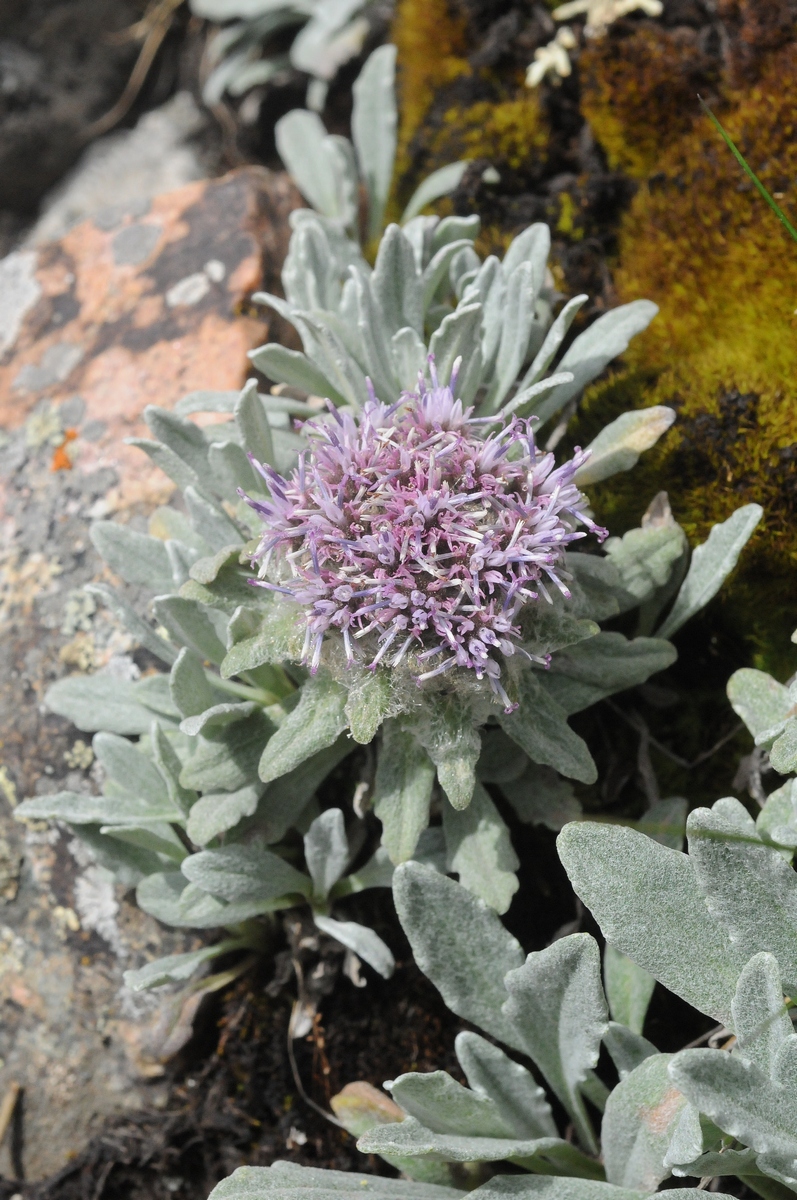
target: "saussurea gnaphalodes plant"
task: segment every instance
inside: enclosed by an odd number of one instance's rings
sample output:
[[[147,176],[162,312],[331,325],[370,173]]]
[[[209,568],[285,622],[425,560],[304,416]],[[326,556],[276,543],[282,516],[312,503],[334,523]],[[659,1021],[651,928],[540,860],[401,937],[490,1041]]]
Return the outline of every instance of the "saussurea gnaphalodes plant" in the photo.
[[[95,524],[93,540],[115,574],[150,591],[153,625],[104,583],[92,586],[167,671],[134,681],[73,675],[50,688],[47,704],[88,732],[105,775],[102,797],[67,792],[26,802],[19,815],[65,820],[121,882],[136,886],[140,906],[169,925],[229,931],[216,945],[130,973],[133,987],[183,979],[215,954],[261,945],[263,917],[276,910],[306,903],[320,928],[385,975],[393,969],[390,951],[371,929],[346,917],[346,897],[367,887],[390,885],[394,866],[411,858],[458,877],[461,885],[503,913],[517,887],[517,857],[487,785],[498,787],[522,820],[558,827],[581,812],[570,781],[592,782],[597,774],[588,746],[569,726],[567,717],[662,670],[676,657],[668,637],[716,593],[761,514],[756,505],[735,513],[692,556],[664,497],[654,498],[639,528],[599,545],[584,488],[633,464],[673,421],[671,409],[655,408],[621,415],[572,461],[555,464],[540,431],[547,421],[564,422],[581,392],[652,318],[656,308],[643,300],[605,314],[574,339],[550,373],[583,296],[570,301],[555,318],[547,226],[533,225],[513,240],[502,261],[475,254],[476,219],[419,217],[386,230],[372,270],[341,222],[301,210],[283,273],[285,299],[266,297],[302,334],[304,354],[271,344],[252,353],[253,362],[283,386],[261,395],[254,380],[238,393],[196,393],[169,412],[151,407],[145,415],[155,440],[137,442],[183,491],[184,506],[157,509],[148,535],[109,521]],[[316,790],[358,745],[367,746],[343,773],[338,806],[320,811]],[[639,608],[640,637],[602,630],[599,623]],[[233,418],[201,428],[189,418],[203,409]]]

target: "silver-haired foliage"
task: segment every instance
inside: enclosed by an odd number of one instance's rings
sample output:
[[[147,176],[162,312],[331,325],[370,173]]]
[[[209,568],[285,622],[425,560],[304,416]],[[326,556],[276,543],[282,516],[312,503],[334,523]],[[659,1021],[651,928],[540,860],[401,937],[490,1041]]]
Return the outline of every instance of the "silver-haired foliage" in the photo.
[[[371,270],[350,234],[346,216],[298,212],[283,276],[285,299],[267,297],[302,333],[304,354],[271,343],[252,353],[253,362],[289,391],[262,395],[253,379],[238,393],[194,393],[171,411],[150,406],[145,415],[153,437],[134,441],[183,490],[184,506],[158,509],[148,535],[109,521],[94,525],[93,541],[115,575],[151,593],[151,623],[105,583],[91,587],[165,669],[132,683],[99,674],[61,679],[46,694],[49,707],[90,733],[105,777],[102,797],[62,793],[25,802],[19,816],[64,820],[137,895],[141,907],[169,925],[230,930],[232,938],[258,938],[257,916],[298,903],[309,903],[319,925],[385,975],[391,970],[390,953],[371,930],[331,915],[331,904],[364,887],[389,886],[395,864],[414,858],[456,874],[466,888],[503,913],[518,885],[510,834],[484,784],[499,786],[521,820],[560,827],[581,812],[570,781],[593,782],[597,771],[587,745],[568,725],[568,717],[616,692],[639,684],[675,660],[669,637],[719,589],[760,516],[758,505],[739,510],[689,557],[686,537],[659,496],[638,528],[605,543],[605,554],[568,551],[562,559],[569,587],[531,603],[513,679],[517,700],[509,712],[457,669],[412,689],[396,689],[391,667],[337,669],[334,655],[313,675],[301,663],[305,615],[299,606],[250,584],[263,523],[243,495],[263,506],[273,500],[265,479],[288,474],[307,447],[302,424],[310,417],[335,423],[318,398],[326,398],[355,424],[372,386],[380,400],[395,407],[433,355],[443,385],[460,361],[457,395],[498,426],[533,407],[543,425],[560,414],[651,319],[656,307],[642,300],[605,314],[574,340],[550,374],[574,315],[587,297],[576,297],[554,316],[557,299],[547,265],[550,231],[536,224],[515,237],[503,258],[480,259],[473,246],[478,219],[420,217],[387,229]],[[320,812],[315,795],[321,783],[353,748],[374,742],[367,796],[382,826],[382,844],[364,868],[346,874],[360,852],[363,821],[339,810]],[[670,409],[625,413],[599,434],[573,480],[579,488],[631,467],[674,419]],[[138,986],[184,976],[193,960],[183,959],[133,977]],[[601,623],[634,609],[639,612],[639,637],[601,630]],[[200,428],[190,417],[209,410],[223,419]],[[297,849],[297,833],[304,837],[304,870]],[[434,809],[443,822],[427,829]]]

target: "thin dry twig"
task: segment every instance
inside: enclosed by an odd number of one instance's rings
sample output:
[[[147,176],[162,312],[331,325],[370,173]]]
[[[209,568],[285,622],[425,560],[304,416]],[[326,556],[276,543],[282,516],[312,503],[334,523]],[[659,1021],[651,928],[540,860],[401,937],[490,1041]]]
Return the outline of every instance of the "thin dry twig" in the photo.
[[[8,1087],[0,1105],[0,1145],[1,1145],[10,1126],[19,1097],[21,1090],[21,1086],[17,1081],[12,1081]]]

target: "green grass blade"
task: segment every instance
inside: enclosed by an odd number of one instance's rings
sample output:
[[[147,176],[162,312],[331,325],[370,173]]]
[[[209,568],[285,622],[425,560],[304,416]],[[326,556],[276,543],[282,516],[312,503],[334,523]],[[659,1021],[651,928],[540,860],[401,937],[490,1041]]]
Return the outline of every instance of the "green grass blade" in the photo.
[[[718,119],[699,95],[698,97],[700,104],[719,132],[735,157],[762,196],[795,241],[797,242],[797,230],[790,222],[766,188],[758,178]]]

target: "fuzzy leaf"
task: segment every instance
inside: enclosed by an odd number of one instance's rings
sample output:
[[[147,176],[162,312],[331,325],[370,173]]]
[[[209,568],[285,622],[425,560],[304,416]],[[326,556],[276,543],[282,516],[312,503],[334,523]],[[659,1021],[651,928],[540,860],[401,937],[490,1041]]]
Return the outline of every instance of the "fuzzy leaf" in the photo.
[[[258,806],[256,821],[258,830],[268,843],[280,842],[289,829],[297,823],[316,790],[327,776],[352,750],[350,740],[342,736],[332,745],[307,758],[297,767],[268,784]]]
[[[256,381],[252,380],[245,386],[235,407],[235,419],[244,448],[261,463],[274,465],[274,448],[271,430],[266,411],[258,394]]]
[[[553,769],[528,763],[520,778],[499,784],[502,791],[520,821],[526,824],[539,824],[558,832],[567,822],[578,819],[582,814],[582,809],[569,781],[560,777]]]
[[[357,1144],[361,1152],[426,1158],[444,1162],[495,1162],[510,1158],[535,1159],[539,1153],[552,1150],[560,1144],[567,1145],[558,1138],[551,1138],[527,1140],[431,1132],[411,1116],[400,1123],[376,1126],[360,1138]]]
[[[509,832],[490,797],[482,785],[477,783],[474,788],[472,800],[467,809],[457,810],[445,804],[443,808],[443,827],[446,841],[447,869],[458,874],[460,883],[500,913],[506,912],[518,887],[518,881],[515,873],[520,863],[512,846]]]
[[[572,382],[561,385],[538,406],[537,414],[542,424],[557,413],[589,383],[599,375],[611,361],[624,352],[632,338],[645,329],[658,311],[658,307],[648,300],[637,300],[605,313],[576,338],[557,366],[559,372],[570,371],[573,375]]]
[[[525,1048],[514,1026],[503,1013],[502,1006],[508,995],[503,981],[506,973],[522,965],[524,958],[520,945],[504,928],[495,912],[465,889],[432,869],[413,862],[407,862],[398,867],[394,875],[393,892],[398,915],[419,967],[438,989],[451,1010],[515,1049]]]
[[[84,590],[93,596],[100,598],[134,637],[137,643],[169,666],[174,662],[177,654],[176,648],[156,633],[152,626],[143,620],[127,602],[112,588],[104,584],[87,584]]]
[[[139,907],[146,913],[168,925],[178,925],[181,921],[179,904],[180,898],[188,882],[180,871],[171,870],[150,874],[139,883],[136,892],[136,899]]]
[[[100,555],[112,570],[129,583],[143,586],[155,592],[167,591],[175,585],[169,557],[163,542],[146,534],[138,533],[126,526],[113,521],[97,521],[92,524],[90,531],[91,540]]]
[[[587,448],[590,452],[590,459],[575,473],[574,482],[580,487],[589,486],[635,466],[641,454],[652,447],[674,422],[676,414],[673,409],[663,406],[656,406],[621,414],[600,432]]]
[[[170,802],[186,817],[197,798],[195,791],[183,787],[179,781],[182,763],[172,743],[160,726],[153,722],[150,731],[150,739],[154,758],[159,770],[165,781]]]
[[[313,896],[320,901],[325,900],[331,890],[344,873],[350,854],[345,829],[343,814],[339,807],[327,810],[314,820],[304,838],[304,849],[307,866],[313,882]]]
[[[545,950],[530,954],[523,966],[510,972],[504,980],[509,996],[503,1012],[513,1024],[526,1051],[537,1065],[573,1120],[584,1149],[595,1152],[596,1144],[579,1089],[597,1063],[602,1039],[608,1024],[608,1015],[600,979],[600,959],[597,944],[588,934],[573,934],[555,942]]]
[[[490,1098],[511,1136],[527,1138],[556,1137],[557,1133],[545,1094],[527,1069],[510,1058],[499,1048],[476,1033],[464,1031],[457,1035],[455,1042],[456,1054],[471,1088],[475,1092]]]
[[[191,952],[168,956],[147,963],[137,970],[128,970],[123,973],[125,986],[136,992],[174,982],[181,982],[190,978],[200,965],[206,962],[240,947],[242,943],[239,939],[227,939]]]
[[[725,521],[713,527],[706,542],[694,549],[689,569],[670,612],[658,631],[660,637],[669,638],[713,598],[735,566],[742,550],[754,531],[764,512],[759,504],[750,504],[738,509]]]
[[[384,725],[375,778],[373,804],[375,814],[382,824],[382,842],[395,865],[412,858],[421,834],[428,824],[430,805],[435,776],[434,765],[411,731],[404,730],[397,720],[387,720]]]
[[[643,603],[652,597],[656,591],[668,583],[675,567],[687,549],[687,541],[683,529],[673,520],[630,530],[621,538],[609,538],[603,546],[610,561],[618,570],[622,587],[629,594],[629,603],[623,607],[631,607],[631,601]]]
[[[607,944],[604,954],[604,983],[610,1012],[614,1021],[625,1026],[637,1035],[641,1035],[647,1011],[655,984],[655,978],[614,947]]]
[[[797,847],[797,780],[790,780],[768,796],[765,804],[756,821],[757,831],[764,841],[770,840],[790,849],[783,854],[790,861],[792,856],[790,848]]]
[[[479,1200],[639,1200],[640,1192],[591,1179],[571,1178],[555,1178],[539,1176],[497,1176],[475,1190],[470,1196],[477,1196]],[[667,1190],[667,1200],[694,1200],[694,1188],[676,1188]],[[726,1193],[711,1193],[721,1200],[732,1200]]]
[[[552,658],[550,673],[544,677],[544,686],[563,709],[568,716],[587,708],[608,696],[645,682],[649,677],[670,666],[676,661],[677,653],[672,644],[660,638],[637,638],[630,641],[618,632],[600,632],[595,636],[559,652]]]
[[[82,731],[92,732],[101,730],[123,735],[136,735],[148,732],[154,714],[138,700],[137,684],[129,681],[99,674],[92,676],[74,675],[58,681],[50,687],[45,695],[45,703],[51,711],[70,720]],[[163,713],[158,719],[168,725],[173,724]]]
[[[416,189],[409,201],[401,217],[401,225],[406,224],[421,212],[423,208],[444,196],[449,194],[458,187],[468,166],[468,161],[461,161],[449,164],[436,170],[426,177]]]
[[[377,237],[382,227],[383,218],[392,180],[396,147],[397,113],[395,97],[395,72],[396,46],[386,45],[379,48],[370,55],[353,86],[352,138],[356,151],[361,176],[365,183],[368,196],[368,240]]]
[[[349,687],[345,710],[351,735],[358,743],[366,745],[372,741],[390,708],[393,699],[389,671],[378,669],[372,672],[368,671],[360,673],[358,678],[354,679]]]
[[[457,1082],[446,1072],[438,1071],[403,1074],[394,1081],[390,1090],[394,1100],[412,1117],[432,1133],[455,1134],[467,1137],[512,1138],[516,1136],[514,1129],[508,1125],[495,1102],[487,1096],[470,1090]]]
[[[250,716],[257,711],[259,706],[252,701],[226,702],[208,708],[201,713],[184,718],[180,726],[181,732],[191,737],[199,735],[210,736],[211,733]]]
[[[275,343],[270,343],[249,352],[249,357],[255,367],[270,379],[299,389],[305,393],[331,399],[335,404],[345,404],[345,399],[333,386],[322,371],[302,352],[291,350]]]
[[[340,922],[322,914],[315,913],[314,920],[319,929],[345,946],[368,964],[384,978],[390,978],[395,968],[395,961],[391,952],[379,936],[371,929],[355,922]]]
[[[633,1032],[624,1025],[610,1020],[604,1039],[604,1044],[614,1063],[621,1080],[625,1078],[642,1062],[651,1055],[659,1054],[656,1048],[646,1039]]]
[[[461,1200],[462,1192],[458,1189],[406,1180],[300,1166],[290,1161],[277,1161],[270,1167],[241,1167],[214,1189],[209,1200],[289,1200],[301,1190],[312,1190],[320,1200],[353,1200],[357,1197],[375,1197],[379,1200]]]
[[[100,732],[93,737],[92,746],[95,754],[108,776],[129,792],[140,797],[148,804],[158,804],[167,808],[170,804],[165,781],[152,760],[126,738],[107,732]]]
[[[204,670],[200,656],[193,650],[185,645],[180,651],[172,667],[170,675],[170,691],[173,702],[184,717],[200,714],[213,705],[216,697]]]
[[[163,624],[177,643],[190,647],[203,659],[208,659],[215,663],[220,663],[225,656],[226,651],[208,617],[195,602],[178,596],[169,595],[155,598],[152,606],[157,619]]]
[[[737,800],[722,800],[711,809],[697,809],[690,814],[687,824],[690,862],[694,864],[695,876],[710,914],[731,939],[736,957],[741,956],[742,964],[760,951],[768,951],[776,957],[786,989],[791,993],[797,986],[797,875],[777,851],[761,843],[752,820]]]
[[[200,481],[206,481],[208,470],[208,444],[200,428],[193,422],[169,410],[149,404],[144,411],[144,418],[154,437],[181,459]]]
[[[202,792],[235,791],[249,784],[257,784],[257,766],[265,745],[275,727],[262,712],[256,712],[251,717],[215,732],[213,739],[200,738],[195,752],[183,767],[180,777],[181,785]]]
[[[672,1055],[657,1054],[647,1058],[613,1090],[607,1102],[602,1124],[602,1148],[607,1180],[618,1186],[631,1187],[641,1192],[652,1193],[670,1173],[663,1160],[686,1100],[673,1084],[667,1071]]]
[[[291,771],[312,755],[332,745],[347,726],[345,711],[346,690],[327,674],[322,672],[310,678],[303,686],[298,704],[288,715],[265,747],[259,766],[259,776],[265,782],[269,782]]]
[[[654,976],[663,985],[703,1012],[724,1023],[731,1021],[731,1005],[739,972],[747,959],[734,950],[727,935],[707,911],[691,857],[669,849],[630,829],[573,821],[558,836],[557,849],[576,893],[592,912],[607,940]]]
[[[585,742],[567,726],[565,711],[547,692],[533,671],[526,671],[522,677],[520,695],[520,707],[510,714],[500,713],[497,718],[505,731],[526,753],[536,763],[553,767],[562,774],[585,783],[595,782],[597,770]]]
[[[774,955],[763,952],[754,956],[741,972],[732,1006],[733,1026],[736,1033],[738,1052],[772,1078],[778,1054],[785,1041],[792,1035],[793,1027],[784,1000],[779,967]]]
[[[277,855],[256,845],[231,845],[217,850],[205,850],[186,858],[182,865],[182,872],[189,881],[212,895],[232,903],[267,900],[295,893],[306,896],[311,888],[308,878]]]
[[[204,846],[214,838],[234,827],[245,817],[250,816],[256,811],[262,790],[262,785],[249,785],[232,792],[209,793],[204,795],[193,804],[188,819],[186,830],[191,841],[196,845]]]

